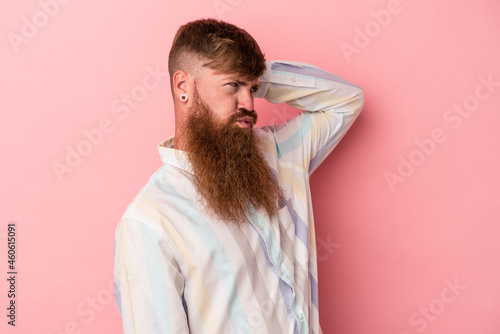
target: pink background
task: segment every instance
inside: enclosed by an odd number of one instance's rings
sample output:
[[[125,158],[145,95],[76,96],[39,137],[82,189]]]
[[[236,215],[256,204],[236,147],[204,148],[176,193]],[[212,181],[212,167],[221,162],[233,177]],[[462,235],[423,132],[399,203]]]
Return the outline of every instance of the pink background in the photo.
[[[500,333],[500,154],[500,84],[500,5],[498,1],[421,1],[409,0],[307,1],[221,0],[173,2],[120,0],[103,2],[32,0],[0,2],[0,108],[1,112],[0,217],[0,333],[121,333],[121,319],[112,297],[113,238],[116,225],[125,208],[160,163],[155,144],[174,134],[173,111],[167,76],[157,78],[154,89],[140,88],[150,68],[166,73],[168,53],[174,33],[180,24],[201,17],[223,18],[248,30],[259,42],[268,59],[286,59],[311,63],[344,77],[365,88],[365,109],[345,139],[311,178],[318,238],[320,313],[324,333],[365,334],[461,333],[492,334]],[[17,222],[17,327],[7,326],[7,266],[6,229],[9,221]],[[259,101],[260,123],[281,122],[295,113],[291,108]],[[66,161],[69,150],[78,150],[86,155],[78,158]],[[133,107],[122,103],[122,94],[133,94]],[[84,133],[91,134],[94,143],[90,144]]]

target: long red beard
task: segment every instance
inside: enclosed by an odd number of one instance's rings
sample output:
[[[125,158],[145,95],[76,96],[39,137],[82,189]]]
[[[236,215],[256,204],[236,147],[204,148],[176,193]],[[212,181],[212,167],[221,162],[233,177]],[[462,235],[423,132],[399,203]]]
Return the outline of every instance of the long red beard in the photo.
[[[194,174],[193,183],[203,200],[207,210],[219,218],[229,222],[245,222],[250,205],[257,209],[264,209],[270,217],[277,213],[279,200],[283,197],[283,192],[257,145],[257,139],[252,128],[241,128],[236,124],[236,120],[244,116],[250,116],[254,118],[254,125],[257,117],[255,112],[242,109],[221,124],[214,119],[213,113],[207,105],[203,103],[195,90],[193,98],[194,102],[189,114],[185,133],[188,155]]]

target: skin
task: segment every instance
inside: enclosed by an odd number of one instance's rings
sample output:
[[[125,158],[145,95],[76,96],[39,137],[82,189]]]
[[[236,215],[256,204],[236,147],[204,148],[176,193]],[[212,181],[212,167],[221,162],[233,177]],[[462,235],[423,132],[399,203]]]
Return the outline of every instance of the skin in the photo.
[[[242,108],[250,111],[254,110],[254,96],[260,85],[259,78],[251,81],[240,78],[233,74],[220,73],[216,70],[201,66],[204,60],[198,59],[191,67],[188,71],[180,70],[174,73],[172,81],[174,99],[175,119],[175,136],[174,149],[186,150],[187,145],[182,135],[185,131],[185,126],[188,114],[193,102],[193,96],[195,85],[201,100],[213,111],[216,120],[222,122]],[[253,125],[249,119],[244,118],[235,122],[238,127],[245,128],[251,128]],[[181,94],[185,94],[189,97],[185,103],[180,100]]]

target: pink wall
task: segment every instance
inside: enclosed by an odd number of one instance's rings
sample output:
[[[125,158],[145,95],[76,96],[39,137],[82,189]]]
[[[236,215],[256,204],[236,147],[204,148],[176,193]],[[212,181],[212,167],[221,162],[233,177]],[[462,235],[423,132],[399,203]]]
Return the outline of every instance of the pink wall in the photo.
[[[500,333],[500,154],[500,46],[500,4],[494,0],[462,1],[413,1],[409,0],[311,1],[218,0],[179,2],[125,0],[101,2],[50,0],[0,2],[0,96],[1,121],[0,142],[1,162],[0,236],[1,242],[0,333],[120,333],[122,324],[111,293],[114,229],[124,209],[160,162],[155,145],[173,133],[173,111],[166,72],[168,50],[177,26],[200,17],[223,18],[248,30],[260,43],[269,59],[286,59],[314,63],[364,87],[366,102],[362,115],[334,153],[312,177],[319,252],[321,322],[325,333],[366,334],[462,333],[491,334]],[[17,223],[17,327],[7,326],[7,226],[8,221]],[[281,122],[293,112],[289,108],[258,102],[262,122]],[[155,87],[141,88],[144,76],[157,71]],[[122,95],[135,93],[131,108],[122,101]],[[84,156],[71,156],[71,150],[83,152]]]

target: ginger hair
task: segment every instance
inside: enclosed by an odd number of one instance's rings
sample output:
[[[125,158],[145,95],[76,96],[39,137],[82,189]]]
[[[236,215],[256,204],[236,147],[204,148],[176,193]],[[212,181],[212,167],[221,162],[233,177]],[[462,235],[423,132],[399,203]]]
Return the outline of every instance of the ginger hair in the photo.
[[[226,74],[235,74],[246,80],[253,80],[259,77],[263,74],[266,67],[265,57],[257,43],[249,33],[242,29],[232,24],[222,21],[214,19],[202,19],[190,22],[180,27],[175,35],[169,55],[169,72],[171,84],[174,73],[179,70],[183,70],[188,72],[192,69],[194,62],[201,58],[204,62],[202,65]]]

